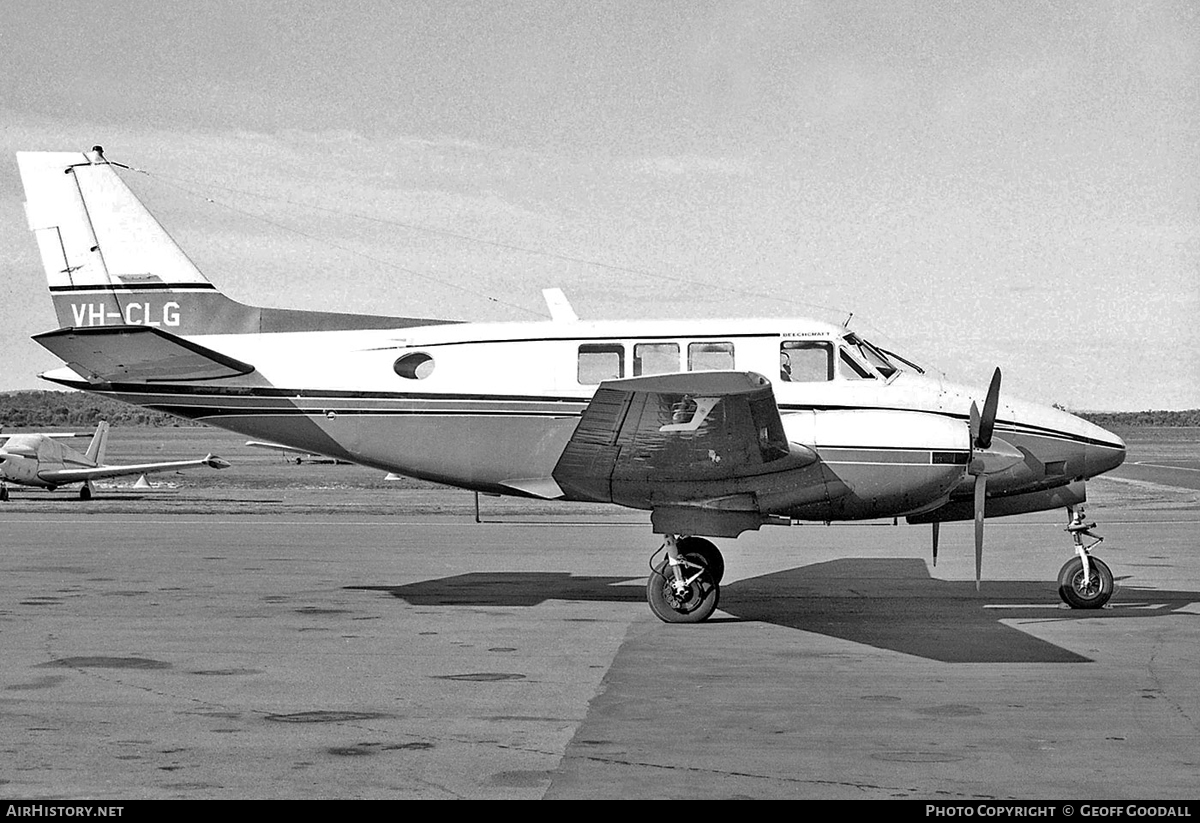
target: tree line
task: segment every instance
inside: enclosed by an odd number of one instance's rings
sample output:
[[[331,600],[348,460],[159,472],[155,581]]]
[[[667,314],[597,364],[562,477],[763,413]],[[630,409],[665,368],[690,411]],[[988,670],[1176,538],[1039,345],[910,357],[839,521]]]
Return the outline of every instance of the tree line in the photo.
[[[101,419],[115,426],[177,427],[202,425],[172,415],[126,404],[110,399],[82,392],[32,390],[0,393],[0,425],[5,430],[20,428],[94,427]]]
[[[6,428],[44,428],[93,426],[102,419],[116,426],[180,427],[202,425],[172,415],[126,404],[84,392],[33,391],[0,392],[0,426]],[[1156,410],[1134,412],[1072,412],[1083,418],[1100,426],[1191,427],[1200,427],[1200,409],[1180,411]]]
[[[1102,427],[1109,426],[1176,427],[1200,427],[1200,409],[1178,411],[1154,410],[1135,412],[1073,412],[1079,416]]]

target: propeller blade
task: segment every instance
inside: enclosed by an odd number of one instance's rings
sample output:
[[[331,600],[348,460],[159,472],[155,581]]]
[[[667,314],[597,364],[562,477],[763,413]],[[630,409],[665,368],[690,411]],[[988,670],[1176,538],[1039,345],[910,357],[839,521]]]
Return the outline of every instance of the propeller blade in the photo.
[[[986,397],[978,430],[974,440],[975,444],[982,449],[986,449],[990,447],[992,439],[996,415],[998,410],[998,404],[1001,379],[1001,369],[996,368],[992,377]]]
[[[975,553],[976,565],[976,590],[980,591],[984,527],[984,512],[986,493],[986,476],[982,474],[976,476],[974,488]]]
[[[972,451],[977,447],[977,442],[979,438],[981,427],[981,416],[977,404],[973,401],[971,404],[969,412],[969,429],[970,443]]]
[[[932,523],[932,552],[933,566],[936,567],[938,555],[939,537],[939,528],[940,524],[937,520]]]

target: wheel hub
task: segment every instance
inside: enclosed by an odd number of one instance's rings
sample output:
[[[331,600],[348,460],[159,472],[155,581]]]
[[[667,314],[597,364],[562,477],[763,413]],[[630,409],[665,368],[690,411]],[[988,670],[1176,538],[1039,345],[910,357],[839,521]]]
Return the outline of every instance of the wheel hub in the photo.
[[[1101,588],[1101,582],[1097,573],[1089,574],[1086,585],[1084,581],[1084,573],[1081,571],[1074,577],[1072,585],[1076,592],[1081,596],[1090,598],[1096,596],[1099,592]]]
[[[675,581],[668,579],[665,583],[665,595],[670,606],[678,611],[685,612],[692,610],[697,599],[697,593],[694,585],[686,585],[680,590]]]

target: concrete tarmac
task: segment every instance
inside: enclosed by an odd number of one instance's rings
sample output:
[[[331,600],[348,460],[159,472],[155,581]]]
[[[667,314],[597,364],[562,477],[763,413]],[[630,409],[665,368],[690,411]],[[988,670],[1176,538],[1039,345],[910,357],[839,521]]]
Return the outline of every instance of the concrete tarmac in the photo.
[[[475,523],[468,517],[327,515],[189,514],[104,514],[102,500],[81,514],[67,501],[50,511],[0,510],[0,795],[6,799],[260,798],[647,798],[1195,799],[1200,791],[1200,570],[1196,493],[1131,479],[1101,479],[1088,487],[1093,499],[1120,498],[1121,504],[1089,508],[1106,540],[1096,551],[1120,579],[1109,609],[1080,612],[1062,606],[1053,581],[1071,551],[1060,512],[988,521],[982,591],[975,591],[971,524],[944,526],[938,566],[930,565],[928,528],[879,524],[770,528],[721,543],[728,566],[719,612],[702,626],[667,626],[653,617],[644,601],[647,561],[657,542],[643,522]]]

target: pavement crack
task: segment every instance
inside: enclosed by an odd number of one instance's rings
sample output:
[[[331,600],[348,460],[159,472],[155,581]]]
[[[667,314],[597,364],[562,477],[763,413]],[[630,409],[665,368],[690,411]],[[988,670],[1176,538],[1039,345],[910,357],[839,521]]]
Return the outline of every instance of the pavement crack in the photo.
[[[783,775],[769,775],[747,772],[658,763],[621,758],[613,758],[595,755],[567,755],[564,760],[573,757],[583,760],[611,765],[659,769],[671,772],[705,774],[723,777],[742,778],[778,782],[798,785],[825,786],[854,789],[861,791],[900,793],[906,795],[915,795],[921,790],[917,787],[897,787],[858,781],[831,780],[808,778],[790,777]],[[941,792],[947,797],[962,799],[978,799],[989,800],[998,799],[993,795],[965,794],[946,792]]]

